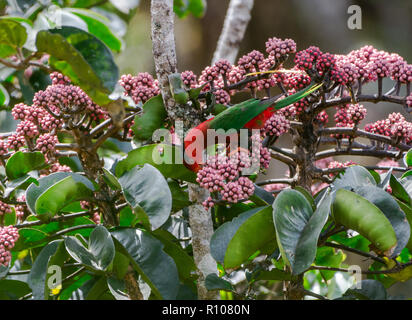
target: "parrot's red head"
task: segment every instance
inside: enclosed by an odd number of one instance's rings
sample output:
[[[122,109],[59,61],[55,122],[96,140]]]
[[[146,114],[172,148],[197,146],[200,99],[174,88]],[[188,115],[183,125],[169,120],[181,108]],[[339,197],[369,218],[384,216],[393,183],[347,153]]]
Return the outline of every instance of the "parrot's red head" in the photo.
[[[210,127],[209,126],[209,122],[214,118],[210,118],[200,124],[196,127],[190,130],[184,139],[184,157],[183,162],[186,167],[190,170],[194,172],[198,172],[200,170],[203,163],[203,151],[205,150],[207,141],[207,131]]]

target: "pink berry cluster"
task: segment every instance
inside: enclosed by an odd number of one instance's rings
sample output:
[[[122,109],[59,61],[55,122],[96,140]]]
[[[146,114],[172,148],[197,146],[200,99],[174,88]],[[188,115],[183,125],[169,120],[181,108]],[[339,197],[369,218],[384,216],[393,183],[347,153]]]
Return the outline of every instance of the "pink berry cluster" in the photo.
[[[282,62],[291,54],[296,53],[296,44],[294,40],[290,39],[284,39],[284,40],[274,37],[268,39],[265,44],[266,48],[266,51],[269,55],[274,61],[276,63]]]
[[[264,126],[263,130],[267,135],[272,136],[276,136],[278,137],[289,131],[290,127],[290,121],[282,114],[277,112],[272,115],[266,122]]]
[[[146,72],[142,72],[135,76],[130,75],[132,74],[122,75],[118,83],[125,89],[124,94],[131,97],[136,104],[140,103],[144,103],[151,98],[159,94],[160,90],[158,85],[158,81],[153,78],[150,74]]]
[[[324,110],[323,110],[316,115],[315,119],[315,123],[316,123],[321,126],[325,126],[328,122],[329,117],[326,111]]]
[[[6,203],[0,201],[0,216],[2,216],[6,214],[12,213],[12,209],[10,205]]]
[[[348,120],[351,124],[352,122],[356,125],[366,117],[367,112],[366,108],[362,105],[356,104],[351,104],[347,109],[347,114]]]
[[[71,83],[71,82],[70,78],[58,72],[52,72],[50,75],[51,81],[52,79],[52,84],[55,85],[59,84],[66,85],[70,85]]]
[[[412,140],[412,123],[407,121],[404,116],[399,113],[391,113],[388,118],[383,120],[379,120],[373,123],[365,125],[365,131],[386,136],[391,137],[399,141],[409,144]]]
[[[343,163],[342,162],[334,161],[330,162],[328,166],[328,169],[343,169],[348,167],[352,165],[355,165],[356,163],[350,160]],[[332,177],[336,174],[334,173],[330,173],[330,176]]]
[[[384,159],[378,162],[377,165],[377,166],[382,167],[399,167],[399,165],[397,161],[387,158],[389,159]],[[386,170],[377,170],[375,171],[381,174],[386,172]]]
[[[188,70],[181,73],[181,75],[182,81],[187,88],[195,88],[198,86],[197,77],[194,73],[193,71]]]
[[[23,221],[26,213],[27,208],[26,204],[19,204],[15,206],[15,210],[16,216],[20,221]],[[24,194],[17,198],[17,201],[21,203],[25,203],[26,202],[26,198]]]
[[[356,104],[348,104],[338,107],[337,106],[337,110],[334,116],[334,119],[336,123],[336,127],[347,127],[352,128],[360,123],[366,116],[367,112],[366,108],[362,105]],[[348,138],[348,136],[343,134],[332,134],[331,136],[337,139]]]
[[[262,169],[268,169],[270,164],[271,156],[269,149],[265,147],[264,148],[262,144],[262,140],[263,136],[260,134],[254,134],[251,138],[251,164],[254,168],[258,167]]]
[[[10,250],[14,247],[19,237],[18,229],[12,226],[6,226],[4,227],[0,227],[0,265],[7,266],[11,260],[11,254]]]
[[[238,151],[231,154],[230,156],[218,155],[208,157],[206,164],[203,167],[197,174],[197,178],[196,180],[200,186],[210,191],[212,194],[203,204],[206,209],[210,208],[215,204],[216,200],[226,201],[234,204],[240,200],[247,199],[254,191],[254,184],[249,178],[240,176],[242,169],[250,167],[250,160],[248,154],[244,151]]]
[[[64,116],[72,116],[76,114],[86,114],[93,120],[100,120],[108,117],[107,112],[93,102],[89,96],[79,87],[72,85],[69,78],[57,72],[50,73],[51,83],[45,90],[41,90],[35,93],[33,100],[33,104],[29,106],[23,103],[16,104],[12,109],[12,115],[15,120],[22,121],[17,125],[16,132],[9,136],[6,141],[1,142],[1,152],[5,154],[5,149],[17,151],[26,145],[29,147],[30,151],[38,150],[50,156],[55,150],[55,146],[58,141],[57,135],[58,131],[62,129]]]
[[[58,143],[58,139],[56,135],[53,135],[49,133],[45,133],[38,138],[36,142],[36,149],[42,152],[43,154],[48,155],[52,153],[54,153],[56,144]]]

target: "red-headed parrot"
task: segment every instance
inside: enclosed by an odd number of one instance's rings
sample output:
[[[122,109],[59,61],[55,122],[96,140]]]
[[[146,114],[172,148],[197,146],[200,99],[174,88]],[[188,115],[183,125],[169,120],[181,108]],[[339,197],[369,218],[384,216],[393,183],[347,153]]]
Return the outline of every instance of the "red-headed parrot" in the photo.
[[[184,140],[185,155],[186,159],[184,163],[186,167],[195,172],[199,170],[202,163],[201,156],[197,157],[197,150],[204,150],[207,146],[207,130],[212,129],[216,130],[221,129],[227,131],[231,129],[238,131],[241,129],[260,129],[264,127],[266,121],[272,116],[275,111],[292,104],[300,100],[313,92],[322,86],[322,84],[317,84],[308,87],[300,91],[281,100],[277,101],[278,97],[274,97],[262,100],[256,99],[250,99],[228,108],[213,118],[208,119],[189,131]],[[190,163],[186,161],[191,158]]]

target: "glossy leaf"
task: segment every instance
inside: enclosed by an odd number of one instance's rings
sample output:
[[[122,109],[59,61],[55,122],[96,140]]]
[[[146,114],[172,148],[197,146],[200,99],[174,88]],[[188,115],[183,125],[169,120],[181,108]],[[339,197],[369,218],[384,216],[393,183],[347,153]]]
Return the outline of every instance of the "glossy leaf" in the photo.
[[[188,192],[182,189],[184,188],[179,185],[179,183],[174,180],[170,180],[172,181],[168,181],[168,185],[171,192],[172,198],[172,212],[177,212],[186,207],[187,207],[193,203],[189,200]]]
[[[410,195],[409,195],[404,186],[395,176],[391,175],[390,181],[390,185],[392,190],[392,195],[402,201],[409,205],[412,204]]]
[[[118,78],[118,69],[113,60],[113,57],[109,49],[98,39],[92,35],[80,29],[73,27],[64,26],[59,29],[47,30],[38,31],[36,41],[36,45],[39,51],[46,52],[50,54],[54,59],[51,60],[55,67],[72,78],[72,81],[77,84],[90,95],[95,102],[102,105],[109,103],[110,101],[107,95],[113,91]]]
[[[17,300],[31,292],[30,288],[27,284],[26,282],[15,280],[7,279],[3,279],[5,280],[0,280],[0,295],[2,300]]]
[[[125,292],[125,285],[124,281],[113,277],[111,277],[107,279],[107,284],[110,291],[117,301],[118,300],[131,300]]]
[[[412,208],[408,205],[398,200],[396,200],[400,208],[402,209],[406,216],[406,218],[411,229],[412,229]],[[412,251],[412,236],[410,236],[406,246],[411,253]]]
[[[379,282],[379,281],[367,279],[368,280],[362,280],[360,284],[361,288],[359,289],[355,288],[351,288],[346,291],[343,297],[345,299],[371,300],[387,300],[387,293],[382,283]]]
[[[20,228],[19,231],[19,238],[14,247],[13,250],[18,251],[42,246],[48,243],[49,241],[48,234],[40,230],[38,230],[31,228]]]
[[[158,170],[149,164],[145,164],[143,168],[135,167],[122,175],[119,179],[125,197],[127,201],[134,209],[142,208],[147,216],[153,230],[158,228],[165,223],[171,213],[172,205],[172,196],[166,180]]]
[[[219,277],[214,273],[213,273],[206,275],[205,281],[205,285],[208,290],[217,290],[234,291],[234,289],[231,283]]]
[[[412,165],[412,149],[411,149],[405,154],[404,159],[404,163],[406,167],[411,167]]]
[[[120,51],[122,46],[121,42],[112,32],[105,21],[104,22],[104,17],[95,12],[89,10],[81,9],[77,9],[69,8],[70,12],[74,14],[83,20],[87,25],[88,31],[102,41],[112,50],[118,52]]]
[[[342,175],[333,182],[333,185],[337,188],[350,188],[358,186],[367,186],[369,185],[376,186],[376,181],[368,170],[361,166],[354,165],[348,167]]]
[[[158,229],[153,232],[153,235],[163,243],[164,247],[164,251],[171,257],[172,257],[177,267],[180,279],[181,279],[190,285],[190,284],[194,284],[193,280],[196,280],[196,274],[197,268],[192,257],[186,253],[180,245],[178,240],[172,234],[165,230]],[[195,289],[195,287],[192,288]]]
[[[47,279],[52,275],[48,273],[49,266],[54,265],[61,266],[66,258],[66,254],[63,242],[63,240],[55,240],[46,245],[39,254],[34,262],[28,277],[28,284],[32,290],[33,294],[33,298],[36,300],[48,300],[50,290]]]
[[[55,183],[42,193],[37,199],[35,203],[35,211],[40,220],[46,221],[52,217],[65,207],[75,201],[91,199],[93,196],[93,189],[91,189],[89,180],[78,174],[73,173],[73,174]]]
[[[354,230],[371,241],[378,250],[387,256],[391,256],[397,244],[397,240],[395,232],[390,222],[380,209],[371,202],[355,193],[344,189],[341,189],[336,192],[336,197],[333,206],[333,216],[337,224],[345,226],[346,228]]]
[[[289,281],[293,278],[291,274],[279,269],[274,268],[271,270],[258,270],[252,274],[252,276],[249,282],[261,280],[270,280],[285,281]]]
[[[226,269],[236,267],[247,261],[249,257],[253,255],[256,251],[268,248],[275,250],[276,246],[275,231],[273,224],[272,215],[270,206],[266,206],[253,209],[243,213],[229,222],[223,224],[216,230],[211,239],[210,244],[211,254],[216,261],[223,264]]]
[[[164,107],[163,100],[161,95],[158,95],[151,98],[143,104],[143,114],[140,116],[138,115],[135,117],[134,124],[131,128],[134,133],[136,138],[143,141],[152,139],[153,132],[163,126],[167,113]]]
[[[97,226],[90,235],[89,239],[88,248],[86,248],[76,237],[66,237],[64,241],[67,250],[72,258],[78,262],[95,270],[102,271],[106,270],[113,260],[115,256],[115,250],[113,241],[111,235],[104,226]]]
[[[410,237],[410,227],[404,212],[400,208],[393,197],[391,196],[385,191],[377,187],[361,187],[355,188],[354,192],[355,192],[366,199],[372,203],[382,211],[391,224],[395,232],[397,240],[397,245],[393,252],[392,256],[396,256],[400,254],[403,249],[408,242]]]
[[[0,44],[8,45],[13,48],[22,47],[26,41],[27,35],[25,27],[18,22],[12,19],[2,17],[0,20]]]
[[[17,179],[22,177],[31,171],[41,168],[45,165],[45,160],[44,155],[40,152],[26,152],[18,151],[11,156],[8,160],[6,164],[6,171],[7,177],[11,180]]]
[[[119,228],[111,232],[113,236],[117,241],[120,246],[117,250],[122,250],[130,259],[135,270],[140,274],[142,278],[150,287],[154,295],[161,299],[175,299],[178,292],[179,286],[178,273],[177,268],[172,258],[163,251],[163,244],[157,239],[152,236],[147,232],[142,230],[129,228]]]
[[[127,157],[119,161],[115,169],[116,176],[120,177],[127,171],[138,165],[150,164],[159,170],[165,177],[179,179],[190,182],[196,182],[196,174],[188,169],[183,164],[183,149],[178,147],[164,144],[151,144],[133,150],[128,153]]]
[[[273,217],[278,245],[283,258],[290,265],[293,274],[299,274],[305,271],[312,263],[315,259],[318,239],[321,231],[328,218],[332,201],[330,193],[325,193],[319,203],[317,210],[313,212],[311,205],[303,194],[295,190],[283,190],[277,197],[273,205]]]
[[[36,214],[35,205],[37,198],[45,191],[54,184],[63,179],[71,175],[73,173],[63,172],[56,172],[58,173],[53,173],[47,176],[38,179],[38,185],[32,184],[27,188],[25,196],[26,198],[26,203],[28,207],[32,214]]]

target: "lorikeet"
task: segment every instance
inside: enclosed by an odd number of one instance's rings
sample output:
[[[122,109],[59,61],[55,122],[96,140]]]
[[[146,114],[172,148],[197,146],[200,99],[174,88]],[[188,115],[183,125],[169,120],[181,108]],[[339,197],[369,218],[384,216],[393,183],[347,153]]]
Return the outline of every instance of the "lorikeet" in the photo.
[[[231,129],[238,131],[241,129],[260,129],[264,127],[266,121],[272,116],[275,111],[294,103],[300,100],[318,89],[323,84],[315,84],[300,91],[281,100],[277,101],[278,97],[274,97],[262,100],[256,99],[250,99],[233,106],[218,114],[216,117],[208,119],[189,131],[184,140],[185,154],[185,158],[184,163],[187,168],[195,172],[199,170],[202,163],[201,156],[197,157],[197,150],[204,150],[207,146],[207,130],[212,129],[216,130],[221,129],[227,131]],[[186,160],[190,159],[190,163]]]

